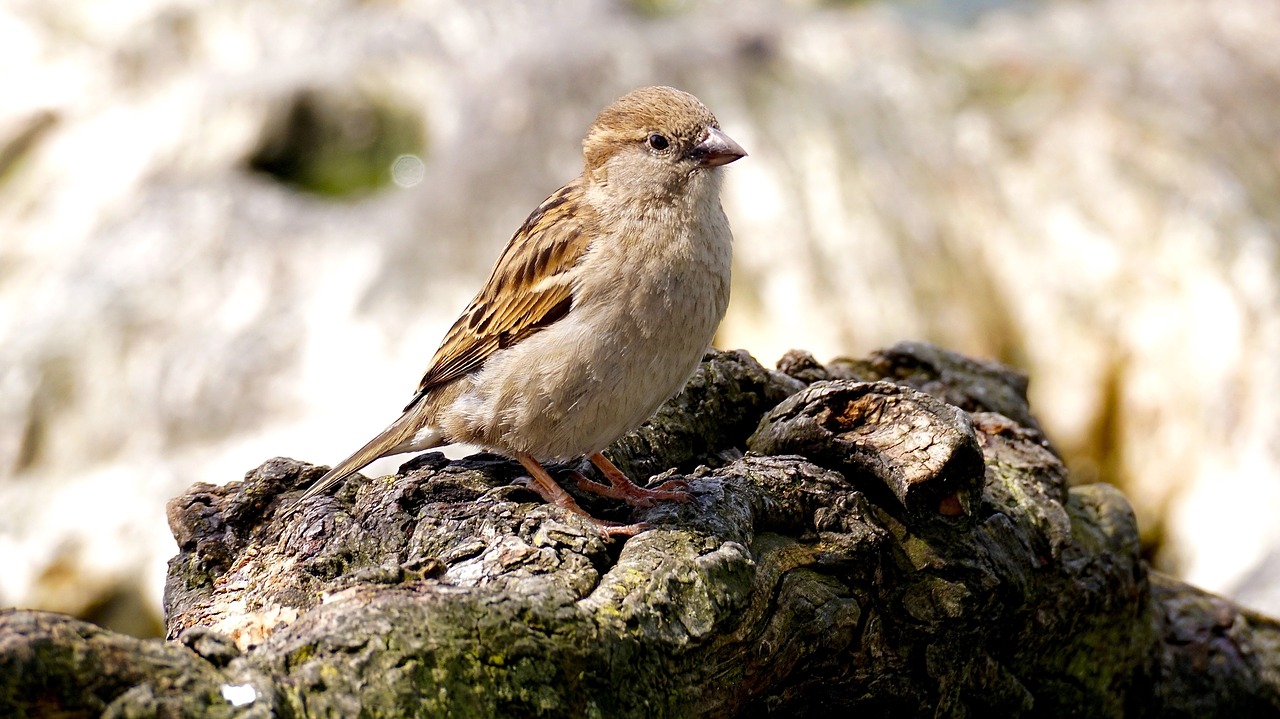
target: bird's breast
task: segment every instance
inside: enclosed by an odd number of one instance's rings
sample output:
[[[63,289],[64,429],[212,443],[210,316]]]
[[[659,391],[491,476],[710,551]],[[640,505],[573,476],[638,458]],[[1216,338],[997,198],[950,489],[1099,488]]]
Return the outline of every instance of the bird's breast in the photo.
[[[731,257],[731,237],[727,223],[717,204],[713,217],[702,220],[660,214],[643,222],[630,223],[611,236],[602,237],[591,249],[584,263],[575,303],[598,306],[603,311],[616,311],[641,335],[659,335],[665,331],[701,329],[708,342],[728,304]]]

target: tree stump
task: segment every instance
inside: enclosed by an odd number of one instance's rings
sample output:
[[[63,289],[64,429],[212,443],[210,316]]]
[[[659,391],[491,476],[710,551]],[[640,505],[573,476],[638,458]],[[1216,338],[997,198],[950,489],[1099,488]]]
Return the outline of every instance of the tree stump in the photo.
[[[631,476],[687,480],[695,501],[632,512],[588,494],[576,498],[598,517],[649,523],[653,528],[627,540],[604,541],[588,522],[511,483],[522,474],[518,464],[489,454],[451,462],[435,452],[410,459],[394,477],[351,479],[335,493],[286,509],[324,468],[276,458],[225,486],[197,485],[169,505],[169,520],[181,551],[171,562],[165,596],[169,642],[132,640],[59,615],[11,610],[0,614],[0,713],[6,716],[114,716],[791,717],[853,712],[871,716],[1087,716],[1092,717],[1271,716],[1280,711],[1280,629],[1275,621],[1148,570],[1140,559],[1135,519],[1122,494],[1107,485],[1069,486],[1067,473],[1026,406],[1026,379],[1000,365],[978,362],[928,345],[907,343],[860,361],[840,360],[825,366],[795,351],[769,371],[744,352],[710,353],[684,393],[607,452]]]

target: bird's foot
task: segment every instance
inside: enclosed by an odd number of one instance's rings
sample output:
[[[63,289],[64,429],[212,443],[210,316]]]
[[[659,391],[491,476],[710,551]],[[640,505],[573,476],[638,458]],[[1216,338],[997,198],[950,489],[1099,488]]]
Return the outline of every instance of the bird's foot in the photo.
[[[545,502],[558,506],[583,517],[589,521],[605,539],[616,537],[630,537],[652,528],[645,522],[626,524],[595,518],[582,509],[572,497],[557,487],[558,492],[546,489],[541,484],[531,477],[520,477],[515,482],[539,495]]]
[[[579,506],[575,499],[555,482],[541,465],[532,456],[525,453],[517,453],[517,459],[531,475],[524,484],[547,502],[564,508],[589,520],[605,539],[617,536],[633,536],[650,528],[647,523],[623,524],[594,518]]]
[[[690,502],[692,498],[688,483],[681,480],[674,480],[665,482],[654,489],[649,489],[636,485],[623,476],[621,481],[614,479],[612,485],[607,485],[593,481],[580,472],[571,470],[570,475],[574,480],[578,489],[590,493],[609,498],[621,500],[634,507],[641,508],[650,508],[663,501]]]

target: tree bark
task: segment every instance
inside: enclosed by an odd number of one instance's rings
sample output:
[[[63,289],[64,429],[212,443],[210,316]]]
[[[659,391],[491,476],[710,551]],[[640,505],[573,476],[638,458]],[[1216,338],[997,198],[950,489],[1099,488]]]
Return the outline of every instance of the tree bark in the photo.
[[[1067,473],[1028,410],[1023,376],[926,345],[902,344],[863,360],[823,364],[793,352],[772,372],[742,352],[710,354],[685,392],[608,452],[627,473],[686,479],[696,500],[633,513],[586,494],[577,499],[597,516],[653,526],[628,540],[605,541],[582,517],[546,505],[517,484],[519,465],[488,454],[450,462],[437,453],[416,457],[392,477],[350,480],[335,494],[285,509],[324,468],[276,458],[226,486],[197,485],[169,505],[169,519],[181,551],[172,560],[165,594],[169,642],[132,640],[59,615],[21,611],[0,613],[0,715],[217,716],[691,717],[822,716],[845,710],[876,716],[1014,716],[1165,717],[1217,715],[1270,716],[1280,712],[1280,628],[1275,621],[1148,570],[1140,559],[1134,516],[1121,493],[1106,485],[1069,486]]]

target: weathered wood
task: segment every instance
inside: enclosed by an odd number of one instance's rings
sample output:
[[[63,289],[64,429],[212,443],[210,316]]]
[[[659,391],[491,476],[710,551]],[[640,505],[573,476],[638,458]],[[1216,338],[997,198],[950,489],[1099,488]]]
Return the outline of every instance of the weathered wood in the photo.
[[[513,485],[519,465],[488,455],[451,462],[434,453],[413,459],[392,477],[353,481],[291,514],[281,509],[324,470],[279,458],[222,487],[199,485],[170,504],[170,521],[181,550],[171,562],[165,600],[171,643],[130,640],[63,617],[27,612],[0,613],[0,713],[24,717],[56,706],[88,717],[105,708],[115,716],[230,716],[231,698],[253,697],[239,709],[263,716],[515,716],[686,717],[825,716],[838,709],[890,716],[1124,716],[1268,715],[1280,711],[1280,625],[1148,570],[1139,558],[1137,527],[1124,497],[1108,486],[1069,487],[1066,472],[1026,409],[1023,377],[925,345],[901,345],[864,361],[821,364],[795,352],[770,372],[742,352],[710,355],[685,393],[609,453],[634,476],[661,471],[688,480],[696,501],[631,513],[587,495],[578,499],[598,515],[653,524],[652,531],[608,544],[584,521]]]

